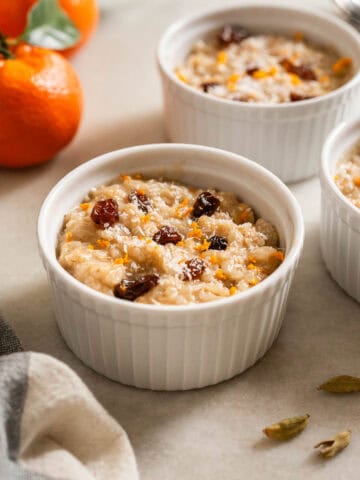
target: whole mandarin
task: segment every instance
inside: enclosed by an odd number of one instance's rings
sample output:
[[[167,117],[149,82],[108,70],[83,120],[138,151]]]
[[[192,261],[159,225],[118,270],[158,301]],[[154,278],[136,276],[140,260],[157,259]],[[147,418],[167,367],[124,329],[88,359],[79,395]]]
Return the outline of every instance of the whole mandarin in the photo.
[[[21,44],[13,49],[14,59],[0,59],[0,166],[14,168],[35,165],[49,160],[72,140],[78,128],[82,112],[82,92],[80,83],[76,73],[68,61],[62,56],[54,52],[25,44]]]
[[[96,0],[59,0],[59,4],[72,20],[79,30],[81,35],[80,41],[73,47],[62,51],[65,55],[71,55],[83,45],[87,42],[97,26],[99,14]],[[30,9],[38,0],[0,0],[0,32],[7,37],[16,37],[22,34],[25,29],[27,21],[27,15]]]

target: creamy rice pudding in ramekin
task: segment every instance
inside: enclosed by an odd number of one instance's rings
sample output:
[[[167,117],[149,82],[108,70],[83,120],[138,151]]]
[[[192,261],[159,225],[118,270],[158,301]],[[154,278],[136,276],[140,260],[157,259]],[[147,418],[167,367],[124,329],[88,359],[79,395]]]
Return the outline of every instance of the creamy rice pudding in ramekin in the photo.
[[[258,218],[251,206],[238,200],[235,194],[209,188],[205,190],[161,179],[145,179],[139,174],[133,176],[122,174],[113,182],[91,189],[81,204],[73,209],[65,216],[64,227],[59,237],[58,258],[61,265],[78,280],[101,292],[125,300],[151,304],[184,304],[205,302],[231,296],[251,288],[266,278],[282,263],[284,256],[275,227],[263,218]]]
[[[337,186],[344,195],[355,207],[360,208],[360,142],[350,150],[352,151],[346,153],[342,159],[338,162],[334,179]]]
[[[288,294],[302,249],[304,230],[300,207],[287,187],[273,175],[255,163],[238,155],[212,148],[189,145],[163,144],[134,147],[112,152],[82,164],[59,181],[44,201],[38,221],[38,234],[41,255],[48,275],[57,323],[67,344],[85,364],[112,379],[138,387],[165,390],[199,388],[228,379],[254,364],[270,348],[280,329],[286,309]],[[146,275],[159,275],[159,279],[148,279],[151,288],[145,293],[142,286],[124,283],[142,272]],[[199,279],[190,278],[198,270],[185,263],[195,257],[206,266]],[[165,291],[164,301],[175,303],[156,303]],[[59,262],[64,260],[68,272]],[[162,291],[162,280],[168,287]],[[167,184],[159,179],[172,179]],[[174,291],[168,286],[175,281]],[[72,273],[87,282],[79,281]],[[145,176],[138,179],[138,171]],[[239,262],[239,269],[231,268]],[[156,213],[151,207],[158,205]],[[119,172],[126,174],[119,179]]]
[[[240,102],[271,103],[280,103],[306,100],[327,94],[347,82],[353,74],[351,57],[341,57],[334,48],[314,44],[308,41],[301,32],[294,32],[292,37],[273,34],[256,34],[239,25],[227,24],[215,32],[195,42],[184,63],[176,69],[176,74],[181,81],[197,90],[216,97]]]
[[[320,175],[322,196],[321,197],[321,224],[320,233],[322,254],[330,274],[343,289],[356,300],[360,302],[360,163],[359,158],[360,119],[351,122],[341,124],[330,134],[323,148],[321,170]]]
[[[234,6],[212,9],[177,21],[165,31],[158,48],[158,63],[162,81],[166,129],[170,140],[174,142],[206,145],[223,149],[246,156],[270,170],[285,182],[296,182],[318,173],[322,146],[327,135],[340,122],[355,116],[360,94],[360,34],[345,22],[323,11],[301,5],[297,2],[253,2],[245,0]]]

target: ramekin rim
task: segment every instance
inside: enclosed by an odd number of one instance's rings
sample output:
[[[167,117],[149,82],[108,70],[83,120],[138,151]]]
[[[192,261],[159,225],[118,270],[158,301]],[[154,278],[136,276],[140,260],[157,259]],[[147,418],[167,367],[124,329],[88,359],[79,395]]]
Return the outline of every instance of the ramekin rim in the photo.
[[[301,5],[295,5],[282,1],[277,0],[273,5],[266,1],[253,3],[249,0],[245,0],[245,3],[228,5],[225,7],[219,7],[204,9],[200,12],[183,17],[169,25],[163,33],[158,44],[156,52],[157,65],[161,72],[173,83],[179,88],[196,98],[200,99],[205,103],[216,105],[223,105],[229,109],[254,110],[264,109],[268,111],[273,111],[291,109],[295,110],[305,106],[327,101],[329,99],[335,98],[360,83],[360,67],[357,71],[347,82],[329,93],[309,99],[303,100],[296,102],[289,102],[269,104],[265,103],[255,103],[235,102],[232,100],[205,94],[186,84],[178,79],[172,70],[166,67],[165,63],[162,58],[162,51],[167,37],[172,31],[188,25],[193,22],[203,19],[209,15],[230,11],[234,9],[253,8],[262,8],[266,7],[274,9],[287,10],[294,12],[302,12],[309,15],[308,9]],[[334,24],[346,31],[355,39],[360,43],[360,35],[355,29],[340,18],[323,11],[317,7],[313,7],[310,15]],[[359,62],[360,60],[360,51],[359,53]]]
[[[355,206],[340,190],[335,183],[334,179],[330,172],[329,164],[331,151],[333,147],[339,140],[340,135],[358,124],[360,128],[360,115],[353,120],[346,122],[345,121],[336,126],[329,134],[324,143],[321,155],[321,178],[326,184],[328,186],[338,202],[354,214],[360,218],[360,209]],[[346,150],[342,153],[346,154]],[[341,159],[339,157],[337,161]]]
[[[260,165],[240,155],[212,147],[177,143],[161,143],[159,144],[149,144],[133,146],[105,153],[94,158],[76,167],[58,181],[50,191],[43,202],[39,213],[37,225],[37,234],[39,249],[44,263],[51,267],[63,280],[82,292],[86,296],[91,297],[98,301],[110,304],[148,312],[185,312],[191,310],[216,309],[238,302],[243,302],[271,288],[271,285],[279,282],[295,267],[301,254],[304,240],[304,221],[300,206],[289,188],[276,176]],[[112,297],[96,290],[82,283],[65,270],[56,259],[51,256],[44,245],[44,219],[49,203],[65,183],[95,167],[105,159],[109,162],[120,154],[124,155],[139,150],[145,150],[149,151],[165,148],[171,150],[182,149],[204,151],[218,153],[246,165],[250,168],[259,172],[273,183],[286,196],[292,211],[292,218],[294,225],[294,230],[291,249],[281,265],[268,277],[257,285],[250,289],[232,296],[201,303],[194,303],[182,305],[162,304],[145,304],[130,302]]]

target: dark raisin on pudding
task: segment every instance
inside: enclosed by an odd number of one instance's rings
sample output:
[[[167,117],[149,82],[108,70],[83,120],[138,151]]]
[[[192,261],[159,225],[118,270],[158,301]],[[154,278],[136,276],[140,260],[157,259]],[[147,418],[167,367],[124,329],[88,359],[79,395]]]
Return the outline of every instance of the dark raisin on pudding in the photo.
[[[155,233],[152,240],[161,245],[164,245],[170,243],[175,244],[182,240],[182,236],[179,233],[175,228],[171,226],[167,225],[163,226]]]
[[[147,195],[143,192],[139,190],[135,191],[133,191],[129,193],[128,198],[130,202],[136,204],[139,209],[145,213],[148,213],[150,208],[151,208],[151,204],[149,200]]]
[[[254,67],[248,67],[246,70],[246,74],[251,75],[252,75],[260,69],[256,66],[252,66]]]
[[[200,259],[195,257],[185,262],[185,266],[183,269],[183,279],[184,281],[188,281],[192,280],[199,279],[205,269],[205,265],[203,261]]]
[[[227,239],[224,237],[215,235],[209,238],[210,245],[209,248],[211,250],[226,250],[226,249],[228,245]]]
[[[208,93],[210,89],[220,85],[219,83],[215,82],[205,82],[201,84],[202,89],[204,93]]]
[[[99,225],[100,227],[104,229],[108,228],[112,226],[119,221],[119,217],[118,206],[117,202],[113,199],[107,199],[96,202],[92,210],[91,214],[91,218],[95,224]]]
[[[205,191],[205,192],[200,193],[195,202],[193,206],[192,216],[195,218],[199,218],[203,215],[212,216],[220,205],[220,200],[209,192]]]
[[[219,33],[218,38],[219,43],[223,46],[227,46],[233,43],[239,44],[244,40],[250,36],[248,31],[244,28],[239,26],[231,25],[225,25]]]
[[[312,80],[317,80],[317,77],[314,71],[309,66],[304,64],[300,65],[296,65],[290,60],[286,58],[280,62],[280,64],[288,73],[292,73],[296,75],[303,80],[309,81]]]
[[[133,280],[122,280],[119,284],[114,287],[114,296],[121,299],[131,301],[135,300],[149,291],[157,285],[159,281],[159,276],[155,274],[147,274]]]
[[[295,102],[305,100],[314,98],[315,97],[309,96],[307,96],[299,94],[292,92],[290,94],[290,100],[291,102]]]

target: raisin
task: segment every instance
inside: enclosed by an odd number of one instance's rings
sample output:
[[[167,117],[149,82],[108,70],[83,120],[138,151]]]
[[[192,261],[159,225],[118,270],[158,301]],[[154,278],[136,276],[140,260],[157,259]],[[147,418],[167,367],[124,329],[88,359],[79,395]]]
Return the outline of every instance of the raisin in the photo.
[[[309,81],[313,80],[316,81],[317,79],[317,77],[314,71],[307,65],[300,65],[296,67],[296,71],[293,73],[296,73],[301,79]]]
[[[246,69],[246,74],[251,75],[252,75],[259,70],[259,68],[255,66],[251,67],[250,67]]]
[[[228,243],[226,238],[222,236],[213,235],[210,239],[209,238],[210,244],[209,249],[214,250],[226,250]]]
[[[223,46],[227,46],[233,43],[239,44],[244,40],[250,36],[247,30],[239,26],[225,25],[222,29],[218,35],[218,39],[219,43]]]
[[[118,298],[125,300],[132,301],[136,300],[138,297],[146,293],[157,285],[159,280],[159,276],[155,274],[151,274],[142,276],[135,280],[122,280],[119,284],[114,287],[114,295]]]
[[[280,63],[280,64],[287,72],[292,73],[296,75],[300,78],[304,80],[317,80],[317,77],[315,73],[309,66],[304,64],[300,65],[296,65],[292,63],[289,59],[283,59]]]
[[[96,202],[91,213],[91,218],[95,224],[99,225],[101,228],[105,229],[114,225],[119,219],[118,205],[116,201],[112,199],[107,199]]]
[[[200,193],[195,202],[193,206],[192,216],[195,218],[198,218],[204,215],[210,216],[214,214],[217,209],[220,205],[220,200],[214,196],[209,192],[205,191],[205,192]]]
[[[290,100],[291,102],[295,102],[305,100],[315,98],[312,96],[306,96],[292,92],[290,94]]]
[[[201,84],[201,86],[204,92],[207,93],[210,91],[208,90],[214,87],[219,86],[220,84],[216,82],[205,82]]]
[[[232,99],[233,101],[242,102],[248,102],[248,99],[244,98],[246,97],[239,96],[234,97]]]
[[[175,244],[182,240],[182,237],[174,227],[165,225],[166,226],[163,226],[154,234],[153,239],[155,242],[161,245],[165,245],[166,244],[171,243]]]
[[[205,269],[205,265],[203,261],[200,259],[195,257],[185,262],[185,266],[183,269],[183,280],[186,281],[198,279],[204,271]]]
[[[128,198],[130,202],[136,204],[139,209],[145,213],[148,213],[150,208],[151,208],[151,204],[146,194],[138,191],[133,191],[129,193]]]

